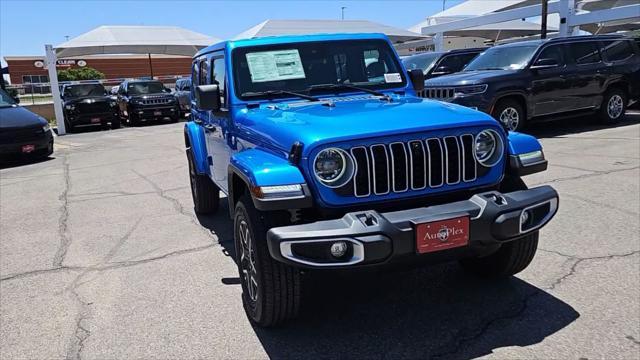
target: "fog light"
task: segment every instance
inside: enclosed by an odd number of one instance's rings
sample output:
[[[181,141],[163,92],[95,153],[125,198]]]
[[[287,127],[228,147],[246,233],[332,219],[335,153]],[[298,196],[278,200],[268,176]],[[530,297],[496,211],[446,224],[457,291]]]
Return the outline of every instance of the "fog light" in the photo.
[[[530,215],[529,216],[529,211],[523,211],[521,214],[520,218],[520,222],[522,225],[526,224],[529,219]]]
[[[336,258],[340,258],[340,257],[344,256],[347,250],[347,244],[343,241],[339,241],[333,243],[330,248],[331,255]]]

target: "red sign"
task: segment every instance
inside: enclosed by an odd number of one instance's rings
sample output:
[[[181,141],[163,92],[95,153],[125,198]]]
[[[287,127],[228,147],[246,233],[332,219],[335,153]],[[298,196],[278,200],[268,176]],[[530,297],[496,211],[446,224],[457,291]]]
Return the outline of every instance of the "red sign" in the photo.
[[[460,217],[446,220],[417,224],[415,228],[417,249],[419,254],[444,250],[467,245],[469,238],[469,217]]]

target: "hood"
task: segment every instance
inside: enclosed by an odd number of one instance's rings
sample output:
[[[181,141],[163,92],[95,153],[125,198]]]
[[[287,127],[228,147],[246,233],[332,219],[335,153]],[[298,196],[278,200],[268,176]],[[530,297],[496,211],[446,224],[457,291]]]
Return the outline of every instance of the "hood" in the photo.
[[[43,126],[47,124],[46,120],[40,116],[20,106],[14,106],[12,107],[4,107],[0,108],[0,129],[6,130],[7,129],[32,127],[39,126]]]
[[[441,76],[436,78],[429,79],[425,81],[425,86],[447,86],[456,85],[454,86],[481,84],[485,83],[489,80],[517,73],[520,70],[482,70],[478,71],[466,71],[448,75]]]
[[[414,97],[395,96],[392,102],[383,101],[376,98],[366,97],[351,101],[348,97],[335,99],[333,108],[320,103],[300,102],[288,104],[277,103],[263,104],[258,108],[238,110],[236,115],[238,130],[246,135],[254,143],[266,142],[286,152],[297,141],[303,142],[305,157],[312,148],[322,144],[357,139],[372,138],[400,134],[424,132],[447,128],[479,126],[479,125],[496,126],[495,120],[488,115],[459,105]]]

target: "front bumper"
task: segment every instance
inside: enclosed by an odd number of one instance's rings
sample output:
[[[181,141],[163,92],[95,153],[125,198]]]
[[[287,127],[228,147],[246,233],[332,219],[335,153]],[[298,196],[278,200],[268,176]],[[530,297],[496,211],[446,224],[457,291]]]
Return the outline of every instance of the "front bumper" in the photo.
[[[477,194],[466,200],[440,205],[383,213],[379,213],[373,210],[348,213],[340,219],[320,221],[308,224],[272,228],[267,234],[268,247],[272,258],[296,267],[329,269],[334,268],[369,267],[395,263],[412,262],[434,258],[441,258],[444,252],[450,258],[459,258],[487,253],[499,248],[500,244],[523,237],[545,225],[557,213],[558,203],[558,193],[549,185],[526,190],[504,193],[493,191]],[[415,230],[417,224],[467,216],[469,220],[469,240],[466,246],[425,254],[418,254]],[[332,259],[328,248],[337,241],[345,241],[349,247],[348,257],[339,259]],[[522,214],[525,210],[530,218],[522,224]]]
[[[147,119],[160,119],[170,117],[170,118],[174,117],[179,116],[179,111],[177,106],[164,106],[160,107],[146,106],[136,106],[131,108],[131,113],[135,114],[140,120]]]
[[[74,126],[93,125],[103,125],[107,123],[112,121],[118,117],[118,114],[116,110],[112,111],[114,112],[95,113],[65,114],[66,118],[69,123]]]
[[[0,143],[0,161],[8,161],[25,157],[40,156],[45,156],[51,154],[53,150],[53,138],[52,131],[48,130],[47,132],[43,133],[39,136],[31,139],[22,139],[6,143]],[[33,151],[25,153],[22,150],[25,145],[33,145]]]

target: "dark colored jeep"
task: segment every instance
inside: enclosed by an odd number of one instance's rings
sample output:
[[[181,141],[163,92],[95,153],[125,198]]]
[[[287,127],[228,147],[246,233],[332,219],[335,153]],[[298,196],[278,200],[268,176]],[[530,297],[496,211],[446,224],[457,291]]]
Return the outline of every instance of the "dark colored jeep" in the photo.
[[[401,60],[407,70],[419,69],[423,70],[426,79],[455,73],[463,70],[465,66],[473,60],[479,54],[486,50],[486,48],[471,48],[467,49],[459,49],[442,52],[431,52],[412,55]]]
[[[190,114],[191,108],[191,79],[187,78],[181,78],[176,81],[174,95],[178,103],[180,110],[181,116],[183,117],[188,114]]]
[[[640,51],[636,43],[630,38],[618,35],[603,35],[556,38],[544,40],[534,40],[502,45],[488,49],[472,61],[462,72],[426,81],[422,96],[464,105],[488,113],[501,122],[510,130],[522,130],[528,121],[597,112],[603,123],[614,123],[623,118],[627,105],[640,97]]]
[[[61,96],[63,100],[63,105],[65,129],[69,132],[80,126],[88,126],[101,125],[106,128],[110,122],[113,129],[120,128],[120,119],[118,115],[116,103],[110,96],[102,84],[96,83],[84,84],[67,84],[62,86]]]
[[[173,122],[178,122],[180,113],[177,102],[170,89],[166,88],[160,81],[152,80],[133,80],[131,81],[125,81],[119,85],[118,92],[118,105],[121,118],[125,119],[128,125],[136,125],[146,121],[170,119]]]

